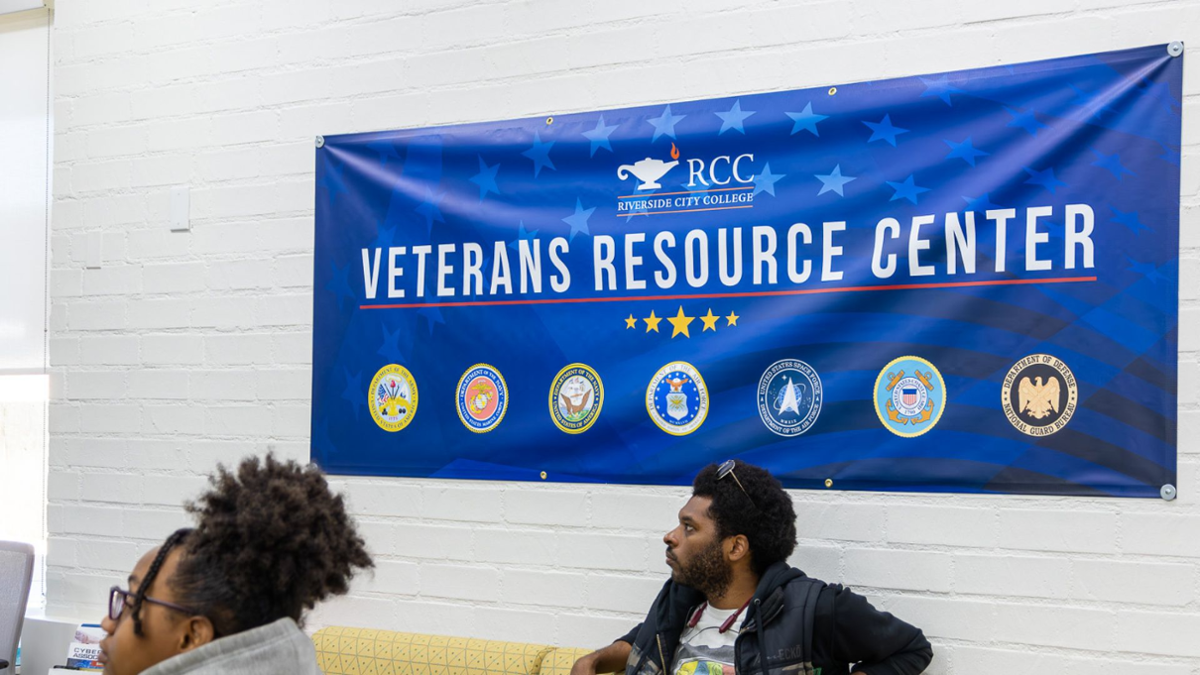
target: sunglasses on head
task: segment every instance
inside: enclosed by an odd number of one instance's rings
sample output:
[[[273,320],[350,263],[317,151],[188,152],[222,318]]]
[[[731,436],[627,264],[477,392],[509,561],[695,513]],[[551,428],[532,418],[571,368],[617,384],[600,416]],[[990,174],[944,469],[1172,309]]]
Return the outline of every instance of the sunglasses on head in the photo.
[[[717,477],[718,481],[722,480],[727,477],[732,477],[738,487],[757,510],[758,506],[754,499],[749,494],[739,480],[734,471],[736,464],[736,460],[730,459],[720,464],[717,469]]]

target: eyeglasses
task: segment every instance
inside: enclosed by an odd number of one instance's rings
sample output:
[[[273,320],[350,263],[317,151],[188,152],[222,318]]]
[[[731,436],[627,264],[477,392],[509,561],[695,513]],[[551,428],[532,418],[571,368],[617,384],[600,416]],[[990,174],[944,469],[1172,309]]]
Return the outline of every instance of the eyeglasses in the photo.
[[[734,472],[736,462],[733,458],[723,462],[717,469],[717,477],[718,481],[730,476],[732,477],[739,488],[747,497],[757,510],[757,504],[745,489]]]
[[[108,609],[109,618],[118,622],[125,608],[132,605],[131,597],[136,594],[113,585],[110,590]],[[155,604],[191,615],[200,615],[197,611],[169,602],[149,597],[143,597],[144,602]]]

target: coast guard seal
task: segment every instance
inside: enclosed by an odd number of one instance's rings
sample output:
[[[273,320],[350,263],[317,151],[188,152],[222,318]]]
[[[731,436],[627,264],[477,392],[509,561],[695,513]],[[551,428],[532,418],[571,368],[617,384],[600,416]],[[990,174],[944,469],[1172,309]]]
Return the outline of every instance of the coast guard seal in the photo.
[[[806,362],[794,359],[785,359],[773,363],[761,376],[757,392],[757,404],[762,421],[773,433],[783,436],[793,436],[802,434],[814,425],[820,413],[823,399],[823,391],[821,381],[815,370]]]
[[[389,364],[380,369],[371,381],[368,392],[368,405],[373,419],[379,427],[389,432],[396,432],[402,430],[413,420],[418,404],[418,387],[412,375],[405,367],[395,364]]]
[[[893,360],[882,369],[876,381],[874,398],[877,415],[886,428],[897,435],[909,438],[919,436],[927,432],[937,424],[944,409],[946,398],[944,381],[938,369],[927,360],[914,356],[904,356]]]
[[[507,410],[508,396],[506,384],[501,374],[494,367],[481,363],[472,366],[466,370],[458,382],[456,399],[458,415],[463,424],[471,431],[477,433],[485,433],[494,429],[502,420]]]
[[[699,371],[689,363],[681,361],[667,363],[655,373],[646,390],[646,408],[653,422],[661,429],[670,434],[680,436],[692,433],[703,424],[709,409],[709,398],[707,388]]]
[[[561,369],[552,382],[550,390],[549,401],[550,415],[555,425],[564,432],[576,434],[586,431],[597,419],[602,407],[604,395],[602,382],[594,369],[582,363],[573,363]]]
[[[1078,400],[1078,387],[1076,379],[1069,367],[1057,357],[1045,354],[1035,354],[1023,358],[1011,367],[1004,378],[1001,394],[1001,404],[1006,417],[1014,427],[1023,433],[1032,436],[1048,436],[1063,428],[1071,419],[1076,409]]]

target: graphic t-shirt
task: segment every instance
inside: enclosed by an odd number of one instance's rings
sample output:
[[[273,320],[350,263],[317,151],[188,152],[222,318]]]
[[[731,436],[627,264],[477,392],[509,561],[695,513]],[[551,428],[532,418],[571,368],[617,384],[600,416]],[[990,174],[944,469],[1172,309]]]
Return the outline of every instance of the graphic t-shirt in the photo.
[[[671,675],[735,675],[735,652],[734,645],[740,631],[742,618],[722,634],[719,630],[721,625],[733,614],[738,611],[737,608],[724,610],[706,606],[695,627],[684,628],[671,670]]]

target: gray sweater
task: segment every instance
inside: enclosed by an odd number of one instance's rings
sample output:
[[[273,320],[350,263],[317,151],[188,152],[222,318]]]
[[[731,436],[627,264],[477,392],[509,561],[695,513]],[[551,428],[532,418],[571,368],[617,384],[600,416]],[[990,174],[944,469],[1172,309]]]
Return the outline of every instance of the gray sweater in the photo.
[[[269,624],[222,638],[193,650],[180,654],[143,671],[143,675],[320,675],[313,643],[290,618],[283,618]]]

